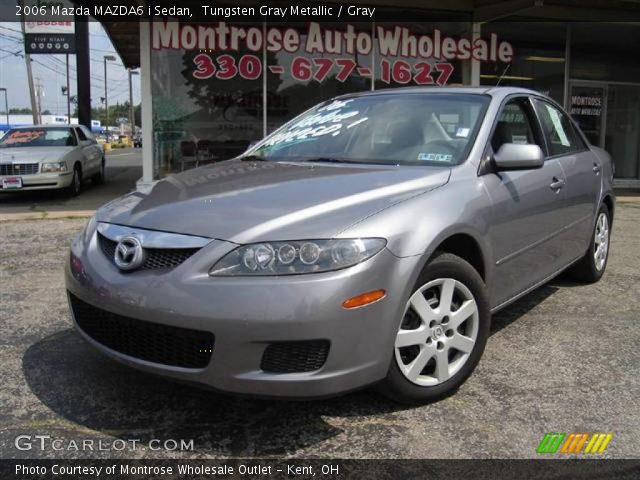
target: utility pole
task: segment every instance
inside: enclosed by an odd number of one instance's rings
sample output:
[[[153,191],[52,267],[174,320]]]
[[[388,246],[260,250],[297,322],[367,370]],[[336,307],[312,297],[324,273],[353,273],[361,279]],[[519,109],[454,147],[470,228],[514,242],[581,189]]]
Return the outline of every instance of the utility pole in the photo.
[[[36,110],[37,109],[36,102],[32,71],[30,54],[25,53],[25,58],[30,95],[32,115],[33,123],[38,124],[39,123]],[[22,13],[22,19],[21,26],[23,37],[25,37],[24,13]],[[24,12],[24,1],[21,2],[23,9],[22,7],[22,12]]]
[[[8,93],[7,88],[3,87],[0,87],[0,91],[4,91],[5,103],[5,108],[6,118],[7,128],[10,128],[10,119],[9,115],[8,98]]]
[[[37,120],[36,124],[42,124],[42,109],[41,107],[42,103],[41,98],[44,94],[42,87],[42,83],[40,77],[36,77],[35,80],[36,100],[37,100],[36,104]]]
[[[66,54],[66,76],[67,98],[67,114],[68,122],[67,122],[70,126],[71,122],[71,102],[70,85],[69,62],[69,54]]]
[[[115,61],[116,59],[114,56],[108,55],[103,56],[104,62],[104,92],[105,114],[105,120],[107,131],[107,140],[109,137],[109,115],[108,108],[107,85],[107,61]]]
[[[135,128],[134,108],[133,104],[132,83],[132,75],[138,75],[138,72],[128,69],[129,76],[128,74],[129,84],[129,112],[130,134],[130,139],[133,146],[133,140]]]

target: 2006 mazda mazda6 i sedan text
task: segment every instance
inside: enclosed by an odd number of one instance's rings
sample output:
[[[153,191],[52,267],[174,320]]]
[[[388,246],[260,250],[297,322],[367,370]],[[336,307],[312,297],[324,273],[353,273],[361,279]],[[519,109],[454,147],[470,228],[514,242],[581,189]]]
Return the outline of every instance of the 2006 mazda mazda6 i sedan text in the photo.
[[[536,92],[512,88],[410,88],[354,94],[327,101],[298,116],[237,158],[183,172],[156,183],[148,193],[134,192],[103,206],[72,244],[66,274],[69,302],[77,329],[94,347],[123,362],[148,371],[240,394],[296,398],[328,396],[374,384],[397,401],[417,403],[439,398],[460,386],[478,363],[488,338],[491,314],[568,268],[577,280],[597,282],[605,271],[614,207],[611,158],[591,144],[558,104]]]

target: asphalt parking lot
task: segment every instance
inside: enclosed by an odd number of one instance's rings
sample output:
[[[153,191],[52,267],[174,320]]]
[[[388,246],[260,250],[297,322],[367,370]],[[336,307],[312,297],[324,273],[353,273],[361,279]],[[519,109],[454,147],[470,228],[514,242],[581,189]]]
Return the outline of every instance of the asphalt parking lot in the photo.
[[[485,355],[474,375],[453,397],[419,408],[400,407],[366,390],[330,400],[294,403],[233,398],[176,384],[122,367],[89,348],[70,327],[65,298],[62,267],[69,239],[82,228],[86,220],[70,219],[0,222],[0,301],[1,305],[0,340],[0,458],[70,457],[154,458],[175,457],[403,458],[536,458],[535,450],[546,432],[610,432],[614,434],[604,457],[637,458],[640,453],[640,262],[640,204],[628,203],[617,208],[608,270],[601,282],[584,287],[559,278],[496,315]],[[143,445],[152,439],[193,439],[193,452],[136,450],[79,452],[72,450],[19,450],[13,445],[17,435],[49,435],[64,441],[138,439]]]

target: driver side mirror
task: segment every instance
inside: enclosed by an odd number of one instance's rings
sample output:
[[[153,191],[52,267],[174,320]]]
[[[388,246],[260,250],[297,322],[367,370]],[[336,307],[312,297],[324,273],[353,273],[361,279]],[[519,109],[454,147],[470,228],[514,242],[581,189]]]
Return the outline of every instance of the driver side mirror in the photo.
[[[534,144],[526,144],[504,143],[494,155],[493,160],[498,171],[533,169],[541,168],[544,163],[544,154],[539,146]]]

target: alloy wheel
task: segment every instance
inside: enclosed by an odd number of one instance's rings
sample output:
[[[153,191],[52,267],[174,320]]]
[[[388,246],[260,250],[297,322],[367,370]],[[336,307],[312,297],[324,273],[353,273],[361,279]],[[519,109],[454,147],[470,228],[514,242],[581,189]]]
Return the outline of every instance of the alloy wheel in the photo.
[[[452,278],[441,278],[426,283],[413,294],[407,303],[404,316],[395,341],[395,358],[400,371],[410,382],[422,386],[434,386],[445,382],[457,373],[468,360],[477,340],[479,325],[479,314],[478,307],[471,291],[459,281]]]
[[[608,218],[605,212],[600,212],[596,224],[594,238],[594,250],[593,254],[594,258],[595,266],[598,271],[601,271],[604,267],[607,257],[609,245],[609,231]]]

